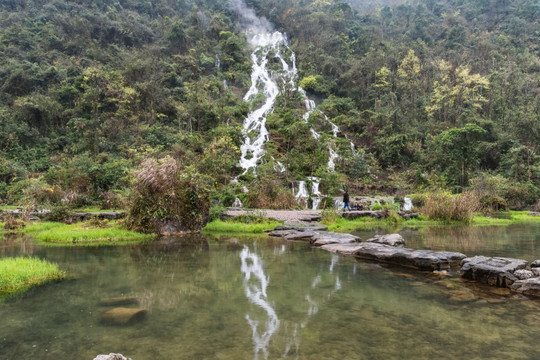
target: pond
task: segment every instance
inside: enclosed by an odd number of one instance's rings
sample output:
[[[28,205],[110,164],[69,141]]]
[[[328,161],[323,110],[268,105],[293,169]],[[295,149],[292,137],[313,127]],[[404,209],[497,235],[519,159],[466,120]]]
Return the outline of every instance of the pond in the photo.
[[[511,294],[504,289],[489,288],[465,281],[456,276],[442,278],[429,274],[382,266],[332,254],[303,243],[289,243],[264,237],[212,237],[194,236],[183,240],[172,238],[149,244],[120,247],[76,248],[40,247],[25,238],[5,238],[0,241],[0,256],[33,255],[56,262],[71,275],[70,279],[38,288],[0,304],[0,359],[91,359],[98,354],[119,352],[136,360],[147,359],[455,359],[540,359],[537,330],[540,321],[540,305],[538,301]],[[514,256],[531,260],[539,258],[539,225],[511,227],[453,228],[401,231],[408,242],[419,247],[462,251],[469,255],[476,254]],[[148,310],[145,320],[124,326],[103,324],[101,317],[112,308],[98,305],[102,299],[132,295],[140,300],[140,307]],[[363,233],[364,238],[374,233]]]

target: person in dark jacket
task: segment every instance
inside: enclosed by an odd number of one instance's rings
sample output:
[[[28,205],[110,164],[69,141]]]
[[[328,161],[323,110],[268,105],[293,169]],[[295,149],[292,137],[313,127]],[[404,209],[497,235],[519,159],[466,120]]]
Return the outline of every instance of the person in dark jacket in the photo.
[[[345,211],[345,209],[351,210],[349,203],[350,199],[349,200],[349,195],[347,191],[345,191],[345,193],[343,195],[343,200],[344,206],[343,211]]]

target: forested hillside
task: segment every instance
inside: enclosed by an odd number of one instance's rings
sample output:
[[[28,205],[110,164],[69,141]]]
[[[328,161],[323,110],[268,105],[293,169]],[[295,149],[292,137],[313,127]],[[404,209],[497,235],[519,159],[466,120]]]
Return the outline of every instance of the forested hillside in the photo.
[[[280,93],[273,113],[268,117],[269,143],[256,175],[249,173],[239,177],[239,183],[230,181],[241,174],[239,166],[243,119],[261,99],[242,100],[250,85],[251,49],[241,28],[234,1],[198,0],[120,0],[116,1],[44,0],[7,0],[0,2],[0,202],[15,204],[31,201],[55,204],[62,202],[80,206],[95,204],[118,206],[128,190],[130,172],[146,158],[172,155],[188,170],[212,178],[209,182],[215,201],[229,206],[237,195],[250,206],[291,207],[291,183],[309,176],[319,176],[323,192],[331,194],[340,187],[367,184],[378,190],[402,193],[442,188],[457,192],[472,186],[504,198],[515,208],[533,204],[540,197],[540,4],[535,0],[429,0],[419,1],[247,0],[246,4],[288,36],[299,70],[299,83],[317,103],[320,110],[304,122],[305,105],[298,91]],[[328,142],[339,150],[335,171],[328,169]],[[323,113],[341,129],[335,139]],[[310,136],[310,125],[323,135],[319,141]],[[285,164],[286,172],[276,171],[274,158]]]

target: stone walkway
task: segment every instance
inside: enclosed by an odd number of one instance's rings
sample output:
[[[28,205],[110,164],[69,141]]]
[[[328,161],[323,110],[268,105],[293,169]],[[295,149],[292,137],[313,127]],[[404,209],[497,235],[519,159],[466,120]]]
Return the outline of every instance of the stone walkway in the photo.
[[[275,210],[253,209],[254,210],[246,209],[229,209],[225,212],[227,216],[233,217],[241,215],[253,215],[262,216],[280,221],[290,221],[294,222],[300,221],[304,222],[319,221],[321,218],[321,210]]]

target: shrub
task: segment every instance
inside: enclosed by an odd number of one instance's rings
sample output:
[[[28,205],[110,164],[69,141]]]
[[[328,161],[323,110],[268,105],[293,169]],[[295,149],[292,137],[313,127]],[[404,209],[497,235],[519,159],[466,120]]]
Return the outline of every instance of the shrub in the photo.
[[[461,195],[452,195],[445,193],[431,194],[427,196],[426,203],[422,210],[422,213],[432,220],[453,221],[462,221],[467,223],[472,221],[473,213],[479,209],[479,203],[477,198],[473,192],[465,192]]]
[[[321,214],[322,220],[321,220],[324,224],[329,225],[330,225],[336,222],[340,217],[341,216],[339,212],[336,208],[332,207],[333,208],[328,208],[323,210]]]
[[[262,178],[253,184],[248,193],[249,203],[250,207],[265,209],[293,209],[296,205],[296,200],[292,193],[287,188],[287,190],[282,187],[278,179],[270,178]]]
[[[209,192],[211,180],[197,172],[192,166],[182,168],[178,162],[169,156],[159,161],[152,159],[146,159],[139,170],[135,173],[132,188],[132,197],[128,209],[128,215],[126,221],[126,226],[133,230],[146,233],[166,234],[199,231],[208,223],[210,203]]]
[[[123,195],[117,192],[111,191],[106,191],[101,194],[101,201],[100,205],[101,209],[124,209],[127,205],[127,201]]]
[[[70,217],[69,208],[65,205],[58,205],[60,206],[55,206],[51,208],[49,213],[45,217],[47,221],[62,222],[67,221]]]
[[[482,211],[491,212],[504,211],[508,211],[508,206],[506,201],[502,197],[491,195],[485,195],[487,196],[483,196],[480,200],[480,206]]]
[[[420,208],[424,206],[426,204],[427,196],[426,194],[413,194],[409,196],[414,207]]]
[[[510,209],[522,209],[528,206],[533,204],[537,201],[540,196],[540,190],[534,185],[530,183],[523,184],[517,184],[513,186],[508,187],[505,191],[503,195],[506,200]]]
[[[383,206],[377,203],[375,203],[371,208],[371,210],[376,211],[378,211],[383,210]]]

